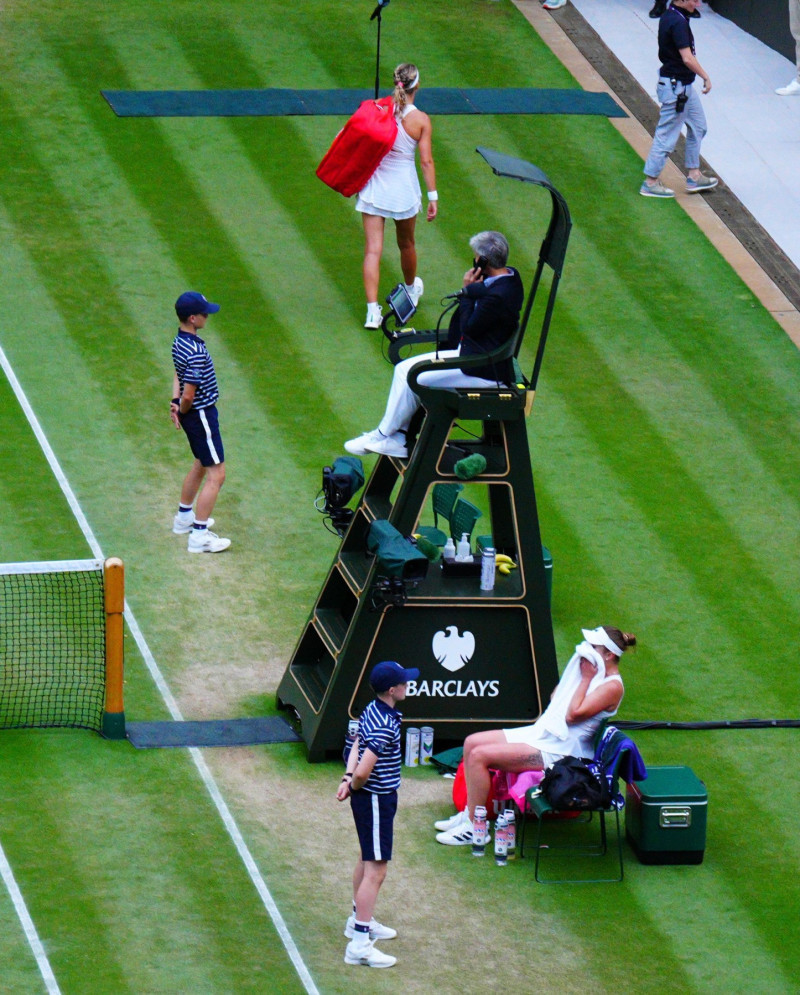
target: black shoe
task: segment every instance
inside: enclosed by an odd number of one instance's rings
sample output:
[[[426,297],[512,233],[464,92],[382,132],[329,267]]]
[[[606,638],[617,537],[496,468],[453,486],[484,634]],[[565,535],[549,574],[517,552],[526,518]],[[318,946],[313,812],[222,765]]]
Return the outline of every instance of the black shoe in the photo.
[[[655,0],[654,6],[649,13],[649,18],[660,18],[665,11],[667,4],[667,0]]]

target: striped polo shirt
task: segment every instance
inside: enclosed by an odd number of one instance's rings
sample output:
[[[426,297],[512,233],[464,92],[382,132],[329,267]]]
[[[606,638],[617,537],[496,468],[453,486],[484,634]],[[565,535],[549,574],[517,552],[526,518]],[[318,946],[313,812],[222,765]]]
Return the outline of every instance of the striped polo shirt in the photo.
[[[203,339],[198,336],[179,329],[172,345],[172,356],[175,370],[178,377],[181,394],[186,383],[195,385],[196,389],[193,407],[200,410],[217,402],[219,391],[213,362]]]
[[[362,758],[365,749],[369,748],[378,758],[363,789],[376,794],[388,794],[397,790],[400,784],[401,768],[401,750],[400,745],[401,713],[376,697],[369,703],[362,713],[359,720],[359,763]]]

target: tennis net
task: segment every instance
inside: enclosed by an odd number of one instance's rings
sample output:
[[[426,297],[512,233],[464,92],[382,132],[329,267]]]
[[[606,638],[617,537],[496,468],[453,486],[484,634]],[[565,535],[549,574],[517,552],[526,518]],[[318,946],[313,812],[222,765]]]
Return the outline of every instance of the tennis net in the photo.
[[[109,695],[108,669],[110,644],[118,642],[119,693],[111,710],[121,714],[121,640],[124,599],[121,560],[106,560],[79,560],[0,564],[0,728],[49,727],[70,727],[106,731]],[[111,590],[106,590],[110,567],[113,571]],[[108,635],[119,633],[111,641]]]

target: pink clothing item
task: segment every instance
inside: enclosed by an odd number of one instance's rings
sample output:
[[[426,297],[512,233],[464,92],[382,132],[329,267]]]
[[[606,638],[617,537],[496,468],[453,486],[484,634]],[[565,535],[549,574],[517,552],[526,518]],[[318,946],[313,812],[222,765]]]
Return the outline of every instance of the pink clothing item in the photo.
[[[512,799],[522,811],[525,806],[525,796],[527,791],[540,783],[544,776],[544,770],[530,770],[518,774],[499,771],[494,775],[494,797],[499,800]]]

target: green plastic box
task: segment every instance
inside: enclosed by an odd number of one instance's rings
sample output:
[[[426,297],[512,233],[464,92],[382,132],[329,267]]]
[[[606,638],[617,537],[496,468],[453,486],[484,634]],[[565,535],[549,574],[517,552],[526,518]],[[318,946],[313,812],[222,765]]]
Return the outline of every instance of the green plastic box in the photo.
[[[688,766],[647,767],[647,780],[633,782],[627,786],[625,811],[626,835],[640,862],[644,864],[698,864],[702,862],[706,843],[707,809],[707,791],[705,785]]]

